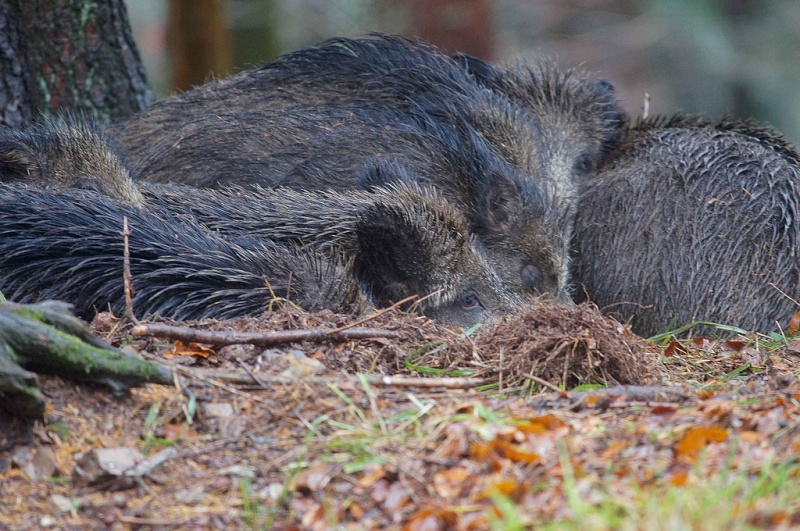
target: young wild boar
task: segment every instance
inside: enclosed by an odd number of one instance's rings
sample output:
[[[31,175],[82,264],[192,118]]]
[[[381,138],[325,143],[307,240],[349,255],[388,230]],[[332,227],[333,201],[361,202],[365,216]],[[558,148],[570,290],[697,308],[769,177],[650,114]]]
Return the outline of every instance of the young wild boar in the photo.
[[[418,305],[423,314],[456,326],[468,327],[519,306],[520,300],[506,294],[500,280],[471,244],[458,219],[449,219],[449,214],[376,203],[363,210],[353,224],[348,245],[308,245],[304,247],[242,232],[218,234],[185,215],[179,216],[149,201],[146,208],[136,208],[93,191],[79,190],[54,191],[17,184],[0,186],[0,291],[21,303],[56,297],[76,305],[76,313],[86,318],[105,308],[120,311],[123,304],[121,217],[128,216],[133,233],[130,239],[131,267],[136,293],[133,305],[141,315],[156,313],[178,319],[221,318],[259,313],[269,308],[272,294],[289,298],[310,311],[326,308],[341,312],[362,310],[368,305],[384,306],[414,294],[433,295]]]
[[[737,326],[748,330],[767,331],[786,326],[789,317],[798,310],[800,276],[800,171],[798,151],[773,130],[749,122],[725,121],[716,124],[683,115],[669,119],[652,117],[631,129],[629,139],[600,170],[598,176],[586,182],[581,192],[576,223],[574,273],[577,295],[587,297],[624,321],[632,318],[633,330],[644,337],[698,320]],[[695,332],[708,330],[700,325]]]
[[[135,205],[141,205],[143,199],[127,170],[100,130],[88,122],[69,117],[58,120],[50,119],[40,124],[32,124],[20,129],[0,128],[0,183],[20,182],[48,188],[94,188],[113,198],[124,200]]]
[[[563,72],[546,63],[494,69],[487,64],[478,76],[478,60],[471,60],[468,67],[433,48],[386,36],[367,39],[337,39],[321,46],[295,52],[257,69],[215,82],[158,103],[111,129],[136,175],[143,180],[209,186],[250,183],[306,189],[365,189],[388,182],[364,180],[361,169],[388,164],[406,169],[382,175],[391,179],[401,174],[439,188],[447,199],[466,213],[470,230],[478,237],[488,257],[508,283],[527,293],[535,293],[543,254],[558,270],[558,290],[545,294],[564,300],[567,277],[567,250],[574,209],[574,179],[580,179],[615,142],[616,132],[626,122],[609,84]]]

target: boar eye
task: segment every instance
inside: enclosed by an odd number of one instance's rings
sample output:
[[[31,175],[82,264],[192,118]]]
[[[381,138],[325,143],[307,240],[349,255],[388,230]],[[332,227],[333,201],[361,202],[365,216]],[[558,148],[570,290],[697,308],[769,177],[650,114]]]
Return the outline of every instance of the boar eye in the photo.
[[[478,309],[484,309],[478,297],[474,294],[470,293],[465,296],[462,301],[462,308],[465,310],[470,311]]]
[[[540,270],[536,265],[528,264],[521,268],[520,273],[525,287],[531,291],[538,290],[542,275]]]

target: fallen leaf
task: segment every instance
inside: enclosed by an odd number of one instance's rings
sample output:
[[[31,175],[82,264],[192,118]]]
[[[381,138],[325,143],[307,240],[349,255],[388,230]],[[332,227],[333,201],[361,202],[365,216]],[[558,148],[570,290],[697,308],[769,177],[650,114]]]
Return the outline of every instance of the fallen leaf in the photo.
[[[374,466],[374,465],[367,468],[358,480],[357,485],[362,488],[367,488],[373,485],[377,481],[384,478],[387,474],[383,466]]]
[[[425,508],[411,516],[404,527],[404,531],[435,531],[455,528],[457,523],[457,515],[454,511],[442,508]]]
[[[336,465],[332,463],[320,462],[315,462],[301,472],[294,481],[292,490],[296,491],[303,490],[307,490],[311,492],[315,492],[325,488],[332,478]]]
[[[683,344],[676,340],[671,340],[664,351],[664,355],[667,357],[672,357],[678,355],[684,355],[688,352],[686,348]]]
[[[726,429],[715,426],[709,427],[693,427],[688,430],[679,442],[675,445],[674,449],[678,457],[682,458],[690,462],[694,462],[698,457],[700,450],[704,449],[709,443],[726,441],[728,434]]]
[[[434,474],[433,481],[434,488],[439,496],[446,499],[451,499],[461,494],[464,487],[464,481],[470,477],[470,473],[465,467],[457,467],[438,472]]]
[[[790,335],[796,335],[800,329],[800,312],[796,312],[790,319],[788,325],[788,331]]]
[[[170,441],[185,440],[183,441],[193,440],[197,440],[201,438],[201,435],[191,426],[185,423],[168,423],[163,426],[164,430],[164,439]]]
[[[605,459],[613,459],[618,456],[620,452],[628,446],[628,441],[623,439],[618,439],[611,442],[605,450],[601,453],[601,457]]]
[[[495,440],[490,443],[490,448],[500,456],[509,459],[514,462],[521,462],[529,464],[537,462],[540,458],[537,453],[520,449],[517,445],[501,440]]]
[[[723,344],[733,351],[741,351],[746,345],[745,341],[728,339]]]
[[[516,429],[524,433],[530,433],[538,435],[549,431],[550,432],[556,431],[566,426],[565,422],[560,418],[554,415],[543,415],[543,416],[531,418],[526,421],[517,424]]]
[[[658,405],[651,408],[651,414],[656,415],[669,415],[674,413],[678,410],[672,406]]]
[[[399,511],[403,507],[407,505],[412,500],[404,485],[401,482],[397,481],[392,483],[389,487],[387,495],[383,503],[385,509],[392,513]]]
[[[176,340],[173,345],[172,349],[164,353],[164,357],[168,359],[174,358],[180,356],[190,356],[194,357],[207,358],[210,356],[215,354],[215,350],[201,345],[194,342],[184,345],[180,340]]]

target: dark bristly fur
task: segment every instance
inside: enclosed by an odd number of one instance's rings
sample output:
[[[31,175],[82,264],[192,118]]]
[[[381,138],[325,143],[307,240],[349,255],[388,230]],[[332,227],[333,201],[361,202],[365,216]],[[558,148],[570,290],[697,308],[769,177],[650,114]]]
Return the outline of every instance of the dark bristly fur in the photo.
[[[0,128],[0,182],[20,182],[48,188],[96,188],[110,197],[123,200],[135,205],[140,205],[143,199],[127,170],[115,152],[108,144],[101,131],[92,124],[75,117],[65,117],[59,120],[49,119],[40,124],[33,124],[21,129]]]
[[[269,308],[273,297],[287,297],[309,311],[327,308],[344,313],[362,309],[366,306],[346,263],[323,254],[304,251],[256,237],[228,238],[216,235],[202,227],[158,209],[144,210],[122,204],[93,191],[79,190],[50,191],[18,185],[0,186],[0,291],[20,303],[48,299],[62,299],[74,304],[78,315],[90,320],[96,311],[110,309],[120,314],[124,301],[122,277],[122,218],[127,215],[132,233],[130,240],[131,267],[135,291],[134,306],[139,315],[157,314],[178,319],[224,318],[261,313]]]
[[[155,313],[180,319],[208,317],[222,318],[259,313],[269,308],[272,293],[289,298],[310,311],[327,308],[342,312],[364,309],[368,303],[382,307],[412,295],[433,295],[418,306],[424,314],[448,324],[466,327],[520,307],[520,298],[505,293],[502,283],[470,242],[461,217],[436,202],[389,200],[368,202],[339,224],[346,229],[327,242],[295,237],[269,237],[240,230],[219,232],[197,222],[182,202],[172,211],[163,207],[168,201],[150,197],[144,210],[114,201],[94,191],[78,190],[51,191],[15,184],[0,187],[0,291],[22,303],[54,297],[73,303],[81,316],[90,318],[94,311],[109,307],[118,312],[123,302],[121,274],[122,239],[119,233],[123,215],[129,216],[132,273],[137,291],[133,304],[142,315]],[[230,213],[242,202],[235,197],[213,192]],[[185,187],[199,198],[205,197],[200,189]]]
[[[800,172],[798,152],[774,130],[748,122],[725,120],[717,124],[684,115],[671,118],[652,118],[633,126],[628,139],[581,192],[576,226],[574,271],[576,283],[581,285],[590,299],[625,320],[631,317],[634,331],[645,336],[664,331],[670,323],[679,326],[698,319],[766,332],[785,325],[797,308],[800,273]]]
[[[436,308],[472,300],[474,306],[464,305],[470,315],[485,312],[482,318],[511,312],[522,304],[521,296],[503,283],[470,237],[463,214],[433,189],[420,187],[417,183],[400,181],[371,191],[325,192],[233,187],[219,190],[200,189],[179,185],[149,185],[146,189],[149,203],[183,214],[222,234],[245,234],[267,236],[277,241],[324,249],[338,248],[355,257],[355,274],[377,305],[381,306],[400,299],[403,294],[426,294],[441,291],[420,306],[426,315],[437,316],[443,311]],[[388,256],[393,258],[378,267]]]
[[[598,161],[624,120],[609,84],[570,74],[561,74],[550,63],[495,71],[507,81],[496,89],[478,81],[471,70],[433,48],[386,35],[367,39],[336,39],[320,46],[294,52],[258,69],[215,82],[158,103],[112,129],[136,175],[145,180],[209,186],[252,183],[307,189],[355,189],[381,185],[402,175],[439,188],[448,199],[468,214],[469,229],[478,236],[492,265],[520,292],[537,293],[542,277],[558,277],[557,289],[544,293],[557,299],[566,300],[568,245],[574,211],[574,182]],[[382,180],[363,180],[364,169],[387,164],[405,169],[385,173]]]

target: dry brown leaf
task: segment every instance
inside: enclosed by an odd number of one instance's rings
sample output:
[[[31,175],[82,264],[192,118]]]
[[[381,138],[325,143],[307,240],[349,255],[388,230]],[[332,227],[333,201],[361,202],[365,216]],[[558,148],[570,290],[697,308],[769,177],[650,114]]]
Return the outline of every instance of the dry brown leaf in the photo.
[[[601,453],[601,457],[605,459],[613,459],[617,457],[621,451],[628,447],[628,441],[624,439],[618,439],[612,441],[605,450]]]
[[[790,335],[796,335],[800,329],[800,312],[796,312],[790,319],[788,325],[788,331]]]
[[[382,506],[388,511],[392,513],[399,511],[399,510],[410,502],[411,498],[404,485],[399,481],[393,483],[390,485],[385,499]]]
[[[176,340],[171,349],[163,353],[163,356],[167,359],[171,359],[180,356],[188,356],[197,357],[205,359],[217,353],[214,349],[192,342],[185,346],[180,340]]]
[[[403,527],[404,531],[435,531],[447,529],[452,529],[457,526],[458,518],[458,514],[449,509],[432,507],[423,509],[411,516],[407,524]]]
[[[436,473],[433,477],[433,481],[434,489],[440,497],[447,499],[452,499],[461,494],[465,486],[465,481],[470,478],[471,474],[465,467],[457,467],[445,470]]]
[[[716,426],[703,426],[699,427],[693,427],[688,430],[681,439],[674,447],[677,457],[685,461],[692,463],[696,460],[701,450],[705,448],[708,444],[715,442],[722,442],[727,439],[728,433],[726,429]]]
[[[685,346],[680,342],[676,340],[671,340],[664,351],[664,356],[669,357],[678,356],[687,354],[687,350]]]
[[[293,490],[295,491],[303,489],[311,492],[315,492],[325,488],[332,478],[336,465],[332,463],[322,462],[315,462],[301,472],[297,477],[293,483]]]
[[[366,469],[357,482],[358,487],[367,488],[373,485],[377,481],[384,478],[387,474],[385,468],[382,466],[371,466]]]

